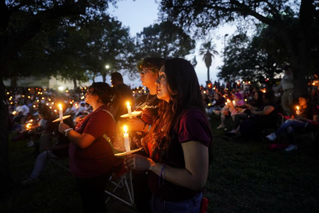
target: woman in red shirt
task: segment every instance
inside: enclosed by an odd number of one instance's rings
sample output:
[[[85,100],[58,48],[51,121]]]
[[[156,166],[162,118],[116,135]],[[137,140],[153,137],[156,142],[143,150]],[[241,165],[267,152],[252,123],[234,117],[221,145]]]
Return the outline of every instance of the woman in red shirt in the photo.
[[[159,77],[156,82],[157,88],[157,98],[164,100],[159,107],[159,115],[154,124],[152,125],[150,134],[144,139],[147,143],[149,154],[149,158],[136,154],[131,155],[126,157],[126,166],[132,170],[149,170],[148,184],[152,194],[150,205],[152,212],[199,212],[202,196],[202,190],[206,183],[208,174],[209,160],[209,147],[211,147],[212,136],[206,114],[196,73],[192,65],[187,60],[175,58],[166,60],[159,73]]]
[[[85,102],[91,105],[93,109],[92,113],[88,115],[81,121],[77,124],[74,130],[64,123],[59,124],[59,131],[65,134],[71,142],[69,147],[70,167],[71,171],[76,178],[85,213],[90,212],[106,212],[104,193],[105,187],[111,174],[116,161],[111,147],[109,143],[106,139],[109,138],[111,139],[115,136],[116,124],[108,106],[112,98],[112,91],[110,86],[106,83],[98,82],[91,85],[86,94]]]

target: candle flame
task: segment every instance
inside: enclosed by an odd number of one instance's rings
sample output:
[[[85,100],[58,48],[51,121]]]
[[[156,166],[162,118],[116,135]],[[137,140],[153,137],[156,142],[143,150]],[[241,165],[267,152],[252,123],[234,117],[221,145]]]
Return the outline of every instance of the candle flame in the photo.
[[[299,110],[299,106],[296,106],[296,109]]]
[[[59,109],[62,110],[62,104],[58,104]]]
[[[126,105],[129,106],[130,106],[130,102],[126,102]]]
[[[126,125],[125,124],[123,128],[125,133],[126,135],[127,133],[127,131],[128,129]]]

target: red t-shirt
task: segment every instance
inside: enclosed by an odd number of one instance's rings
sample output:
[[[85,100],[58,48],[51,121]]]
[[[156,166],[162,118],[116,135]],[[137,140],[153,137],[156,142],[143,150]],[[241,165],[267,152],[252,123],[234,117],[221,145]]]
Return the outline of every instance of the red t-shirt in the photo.
[[[181,119],[179,124],[179,128],[178,132],[173,134],[170,146],[167,153],[163,158],[161,162],[170,166],[177,168],[185,168],[184,154],[182,148],[181,143],[186,143],[189,141],[197,141],[203,144],[208,147],[210,144],[212,139],[212,135],[210,131],[209,124],[204,113],[197,109],[188,109],[183,115]],[[158,198],[168,201],[180,201],[189,199],[197,195],[199,192],[188,188],[173,184],[166,180],[163,185],[159,186],[159,181],[158,183],[159,176],[152,172],[149,175],[149,187],[153,194]]]
[[[108,142],[103,136],[105,134],[111,139],[115,136],[116,124],[111,114],[103,110],[110,110],[105,104],[93,112],[85,117],[82,122],[76,125],[75,131],[81,134],[86,133],[92,135],[95,139],[93,143],[88,147],[83,149],[77,146],[71,142],[69,150],[70,164],[70,168],[72,173],[78,178],[86,178],[98,176],[109,172],[113,167],[115,162],[115,158],[111,147]]]

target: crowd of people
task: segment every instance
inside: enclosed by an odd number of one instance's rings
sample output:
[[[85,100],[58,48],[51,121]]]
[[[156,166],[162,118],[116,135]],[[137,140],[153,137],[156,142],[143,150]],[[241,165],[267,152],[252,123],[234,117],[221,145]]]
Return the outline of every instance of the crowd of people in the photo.
[[[9,126],[16,135],[12,141],[27,140],[27,146],[35,148],[34,156],[36,160],[32,173],[20,184],[27,185],[36,183],[50,158],[69,158],[70,169],[76,180],[83,205],[84,212],[106,212],[104,190],[110,179],[119,171],[131,171],[133,175],[133,186],[140,190],[134,190],[135,205],[138,212],[199,212],[203,205],[203,190],[207,180],[209,165],[212,159],[212,145],[213,137],[209,120],[214,116],[220,116],[221,122],[217,129],[226,129],[226,118],[232,120],[232,128],[224,134],[235,138],[256,139],[265,128],[274,130],[264,137],[273,142],[283,133],[287,134],[288,142],[286,152],[299,149],[292,134],[300,130],[315,131],[318,125],[318,104],[314,103],[309,95],[298,96],[299,104],[297,110],[293,101],[292,73],[290,67],[285,67],[285,75],[278,86],[271,88],[253,88],[250,83],[235,84],[233,87],[215,82],[204,87],[200,86],[193,66],[186,60],[177,58],[165,60],[161,58],[145,58],[137,65],[143,87],[132,89],[123,82],[122,74],[116,72],[111,74],[112,85],[100,82],[72,91],[59,92],[39,87],[13,89],[7,88],[7,93],[10,115]],[[114,152],[126,152],[122,129],[123,124],[128,127],[130,138],[130,149],[139,151],[124,158],[115,157]],[[282,92],[281,96],[274,96],[275,92]],[[283,117],[287,120],[278,125]]]

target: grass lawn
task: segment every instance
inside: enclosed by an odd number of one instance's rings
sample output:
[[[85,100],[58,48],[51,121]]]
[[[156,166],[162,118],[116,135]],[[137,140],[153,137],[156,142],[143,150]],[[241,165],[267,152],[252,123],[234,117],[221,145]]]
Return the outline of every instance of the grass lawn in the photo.
[[[267,212],[271,213],[278,212],[317,212],[319,208],[319,167],[318,148],[308,137],[300,142],[300,150],[288,153],[282,150],[270,151],[268,147],[270,143],[266,141],[240,141],[223,139],[223,130],[215,130],[219,123],[218,118],[212,117],[212,126],[214,137],[214,160],[211,166],[204,196],[209,199],[209,212]],[[37,184],[25,187],[20,186],[20,182],[30,175],[35,161],[32,157],[33,147],[26,147],[26,141],[19,141],[9,143],[9,155],[11,173],[15,182],[14,189],[4,202],[0,203],[0,213],[21,213],[25,212],[42,213],[65,213],[82,212],[81,202],[74,179],[70,173],[57,165],[50,163]],[[108,212],[135,212],[134,209],[112,198],[107,205]],[[67,159],[61,162],[67,164]]]

